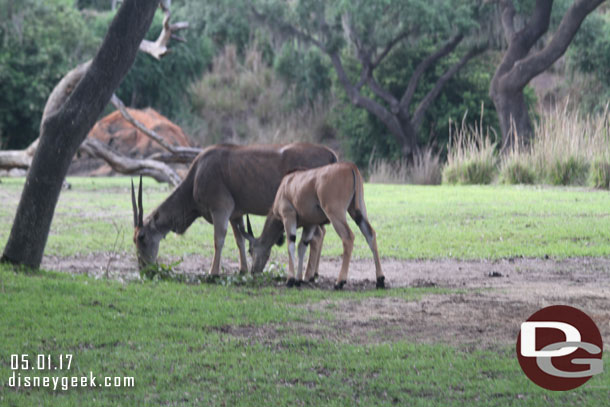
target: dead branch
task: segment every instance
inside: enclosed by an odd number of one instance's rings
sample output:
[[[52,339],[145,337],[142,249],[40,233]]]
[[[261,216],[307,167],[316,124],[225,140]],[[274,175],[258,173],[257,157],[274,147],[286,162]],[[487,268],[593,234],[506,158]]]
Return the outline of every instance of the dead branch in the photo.
[[[168,45],[171,39],[173,39],[181,42],[185,42],[184,38],[180,37],[176,33],[181,30],[188,28],[188,22],[178,22],[173,24],[169,24],[171,13],[168,6],[161,2],[160,4],[164,13],[163,28],[159,36],[156,41],[143,40],[140,45],[140,50],[152,56],[158,60],[169,52]]]
[[[38,145],[38,139],[36,139],[31,145],[24,150],[12,150],[0,151],[0,169],[4,169],[9,170],[14,168],[25,169],[29,168]]]
[[[116,171],[123,174],[140,174],[150,176],[160,182],[165,182],[169,183],[173,186],[177,186],[181,181],[180,176],[166,164],[158,161],[147,159],[135,159],[118,154],[98,140],[88,138],[80,145],[80,150],[88,154],[93,157],[101,158],[105,161]]]

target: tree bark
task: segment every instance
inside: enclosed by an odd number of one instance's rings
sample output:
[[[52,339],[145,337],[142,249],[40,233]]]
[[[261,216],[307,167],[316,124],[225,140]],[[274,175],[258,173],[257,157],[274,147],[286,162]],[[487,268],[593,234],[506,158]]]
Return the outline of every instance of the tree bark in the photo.
[[[529,114],[529,110],[525,98],[523,90],[512,93],[504,92],[500,96],[492,97],[498,115],[501,133],[502,133],[502,141],[501,152],[509,152],[511,148],[527,145],[531,140],[534,133],[534,129]]]
[[[502,152],[507,152],[514,146],[516,141],[524,145],[528,144],[534,136],[534,131],[523,92],[525,87],[533,78],[547,69],[564,54],[586,16],[606,0],[576,0],[565,14],[557,30],[548,44],[540,51],[531,54],[531,50],[538,40],[548,31],[553,4],[553,0],[537,0],[531,18],[520,31],[516,31],[514,24],[515,8],[512,0],[500,0],[502,12],[501,20],[508,47],[495,73],[490,85],[490,96],[498,112],[502,137]]]
[[[39,144],[27,177],[10,235],[1,260],[6,262],[38,268],[42,258],[54,212],[63,181],[73,156],[134,61],[142,40],[149,28],[159,0],[125,0],[118,11],[98,52],[85,75],[65,102],[58,110],[47,117],[42,124]]]

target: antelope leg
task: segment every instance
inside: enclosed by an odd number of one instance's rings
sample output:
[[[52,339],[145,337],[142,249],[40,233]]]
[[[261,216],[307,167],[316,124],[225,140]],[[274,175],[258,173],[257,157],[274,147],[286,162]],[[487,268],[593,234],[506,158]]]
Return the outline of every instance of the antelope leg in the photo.
[[[212,264],[208,274],[212,275],[219,275],[220,271],[220,261],[229,221],[230,211],[223,211],[221,212],[213,212],[212,217],[214,229],[214,255]]]
[[[305,277],[306,280],[312,282],[318,277],[318,272],[321,253],[323,242],[325,235],[325,227],[321,225],[316,227],[312,240],[311,239],[310,252]]]
[[[302,281],[303,277],[303,270],[304,256],[308,246],[312,239],[315,231],[317,227],[311,227],[305,228],[304,226],[301,238],[298,248],[298,270],[296,278],[298,282]]]
[[[248,270],[245,244],[245,240],[238,228],[238,224],[242,224],[241,225],[242,230],[245,230],[243,221],[243,217],[239,217],[230,221],[231,225],[239,252],[239,272],[243,274],[243,273],[247,273]]]

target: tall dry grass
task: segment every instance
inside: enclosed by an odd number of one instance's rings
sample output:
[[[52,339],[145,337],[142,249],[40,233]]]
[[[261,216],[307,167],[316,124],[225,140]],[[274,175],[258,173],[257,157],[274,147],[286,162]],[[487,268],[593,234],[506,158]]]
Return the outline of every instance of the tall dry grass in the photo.
[[[577,109],[570,109],[567,103],[562,107],[558,107],[544,114],[536,125],[534,138],[529,146],[519,147],[519,143],[506,155],[502,158],[501,169],[501,179],[508,183],[542,183],[554,185],[584,185],[588,183],[592,186],[608,188],[610,160],[610,118],[608,106],[601,115],[581,115]]]
[[[464,119],[460,127],[456,124],[450,125],[451,132],[446,165],[443,170],[443,181],[447,183],[460,184],[485,184],[493,182],[499,174],[499,182],[514,184],[589,185],[598,188],[610,188],[610,110],[607,106],[601,115],[584,115],[566,104],[542,114],[540,120],[535,126],[535,135],[530,144],[526,146],[517,138],[513,148],[507,153],[498,158],[494,133],[488,129],[484,132],[480,123],[474,126],[466,126]]]
[[[369,182],[373,183],[396,184],[439,185],[442,179],[442,166],[439,153],[434,151],[432,147],[427,147],[415,155],[412,163],[404,159],[396,161],[391,161],[383,159],[373,160],[369,163],[368,174],[369,172]]]
[[[466,125],[466,112],[460,125],[454,122],[449,123],[450,132],[447,153],[447,161],[442,174],[443,182],[451,184],[489,184],[495,180],[497,173],[496,139],[496,135],[492,129],[488,128],[484,130],[482,125],[483,111],[481,111],[481,121],[472,125]]]

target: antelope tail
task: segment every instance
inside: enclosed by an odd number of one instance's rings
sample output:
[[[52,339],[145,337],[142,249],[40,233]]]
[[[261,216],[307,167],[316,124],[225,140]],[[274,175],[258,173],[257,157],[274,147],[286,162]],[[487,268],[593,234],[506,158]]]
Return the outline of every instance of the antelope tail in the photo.
[[[365,210],[363,194],[363,182],[362,177],[360,173],[357,168],[353,168],[352,170],[354,181],[354,197],[353,199],[354,203],[355,215],[354,220],[358,226],[361,222],[364,216]]]

